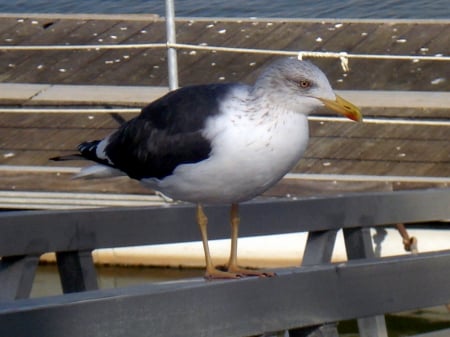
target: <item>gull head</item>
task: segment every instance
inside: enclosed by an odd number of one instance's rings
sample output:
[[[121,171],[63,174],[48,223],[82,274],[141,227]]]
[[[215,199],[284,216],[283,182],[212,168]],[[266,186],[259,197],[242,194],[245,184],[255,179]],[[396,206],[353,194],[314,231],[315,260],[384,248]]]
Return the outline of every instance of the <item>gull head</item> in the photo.
[[[324,106],[354,121],[362,121],[362,115],[360,111],[356,106],[339,96],[335,94],[325,74],[316,66],[310,62],[306,61],[301,61],[295,58],[281,58],[270,65],[263,71],[256,81],[253,90],[255,95],[261,97],[266,97],[272,104],[283,107],[285,110],[298,112],[306,115],[319,109]]]

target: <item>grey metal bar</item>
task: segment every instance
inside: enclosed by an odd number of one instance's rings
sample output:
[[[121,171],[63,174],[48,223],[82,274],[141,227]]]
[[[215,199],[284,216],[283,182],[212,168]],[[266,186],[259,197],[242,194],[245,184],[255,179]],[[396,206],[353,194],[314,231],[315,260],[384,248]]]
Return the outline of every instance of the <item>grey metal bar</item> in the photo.
[[[176,36],[175,13],[175,9],[174,0],[165,0],[166,12],[166,19],[165,17],[167,40],[168,44],[176,44]],[[174,90],[178,88],[178,74],[177,53],[176,49],[170,46],[167,51],[168,59],[168,71],[169,89]]]
[[[60,276],[62,288],[64,293],[68,293],[75,292],[98,289],[97,276],[92,256],[91,251],[75,251],[73,252],[57,252],[56,255],[57,264]]]
[[[330,231],[325,231],[309,232],[303,257],[302,261],[302,265],[305,266],[313,265],[317,264],[330,263],[335,243],[338,230],[328,230]]]
[[[443,329],[445,330],[441,330],[427,333],[411,336],[409,337],[446,337],[450,336],[450,329]]]
[[[302,266],[307,266],[330,263],[337,233],[337,230],[331,230],[329,231],[325,231],[309,232],[302,261]],[[312,327],[293,329],[289,330],[289,337],[338,337],[337,324],[331,323]]]
[[[276,278],[247,278],[234,281],[219,281],[209,282],[201,279],[77,293],[39,299],[20,300],[0,304],[0,336],[29,336],[31,331],[34,337],[60,337],[62,333],[65,337],[98,336],[120,337],[171,336],[212,336],[219,337],[248,336],[297,327],[303,327],[358,317],[366,317],[388,312],[393,312],[443,304],[450,301],[450,250],[436,253],[371,260],[356,260],[346,263],[306,267],[279,271]],[[406,289],[401,283],[407,278],[409,285]]]
[[[289,333],[289,337],[339,337],[336,324],[325,324],[315,327],[310,327],[299,329],[295,329],[290,331]]]
[[[372,240],[369,228],[346,228],[344,231],[344,236],[347,254],[348,259],[362,259],[367,258],[371,259],[376,258],[373,249]],[[358,319],[358,329],[361,337],[388,337],[386,324],[384,315],[378,315],[370,317],[363,317]]]
[[[28,298],[31,292],[32,286],[39,260],[39,256],[10,256],[8,257],[2,257],[0,264],[0,301]]]
[[[113,247],[193,241],[200,239],[195,222],[195,208],[191,205],[184,204],[170,207],[148,208],[123,208],[69,211],[46,211],[6,212],[0,214],[0,256],[31,254],[39,254],[50,251],[71,251]],[[241,204],[241,220],[240,237],[308,231],[316,231],[361,226],[365,227],[399,223],[407,223],[450,219],[450,189],[437,189],[435,190],[352,194],[339,197],[313,198],[294,200],[265,200]],[[209,234],[210,239],[229,238],[229,206],[215,206],[205,208],[210,221]],[[18,235],[24,232],[28,235]]]

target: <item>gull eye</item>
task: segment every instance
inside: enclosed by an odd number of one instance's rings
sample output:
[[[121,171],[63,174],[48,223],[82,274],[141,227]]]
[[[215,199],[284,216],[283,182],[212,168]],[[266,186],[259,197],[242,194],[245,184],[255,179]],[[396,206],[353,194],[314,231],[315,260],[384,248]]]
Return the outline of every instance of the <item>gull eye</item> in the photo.
[[[311,82],[307,80],[302,80],[298,82],[298,86],[303,89],[306,89],[311,87]]]

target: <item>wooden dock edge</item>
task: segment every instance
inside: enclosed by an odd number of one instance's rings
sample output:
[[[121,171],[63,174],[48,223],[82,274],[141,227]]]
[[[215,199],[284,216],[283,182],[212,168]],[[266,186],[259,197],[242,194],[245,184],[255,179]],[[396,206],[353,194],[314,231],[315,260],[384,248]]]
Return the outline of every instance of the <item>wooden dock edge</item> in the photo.
[[[261,17],[183,17],[177,16],[175,21],[203,21],[208,22],[212,21],[231,22],[316,22],[331,22],[362,23],[405,23],[450,24],[450,19],[421,19],[379,18],[283,18],[277,17],[273,18]],[[132,21],[155,20],[164,20],[164,17],[154,13],[127,14],[123,13],[119,14],[76,13],[0,13],[0,18],[24,18],[47,19],[59,19],[90,20],[123,20]]]
[[[17,83],[0,83],[0,104],[43,105],[98,105],[103,104],[126,105],[144,105],[168,92],[167,87],[141,86],[118,86],[96,85],[64,85]],[[440,109],[450,107],[450,92],[410,91],[381,91],[359,90],[338,90],[337,93],[352,101],[356,105],[361,107],[384,108],[421,108]]]

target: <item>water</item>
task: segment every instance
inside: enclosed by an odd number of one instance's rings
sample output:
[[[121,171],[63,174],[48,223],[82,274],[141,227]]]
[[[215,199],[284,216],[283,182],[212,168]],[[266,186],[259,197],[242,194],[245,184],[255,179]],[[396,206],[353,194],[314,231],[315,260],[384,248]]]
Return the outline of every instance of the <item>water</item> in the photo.
[[[177,16],[197,17],[274,17],[297,18],[390,18],[413,19],[450,19],[450,6],[448,0],[382,0],[378,1],[368,0],[318,0],[314,1],[270,0],[224,0],[177,0],[175,4]],[[113,1],[91,0],[61,0],[57,1],[43,0],[20,1],[0,0],[0,12],[19,13],[152,13],[164,16],[164,0],[117,0]]]

